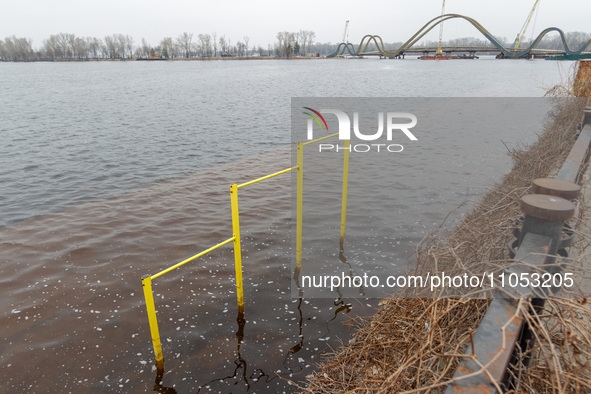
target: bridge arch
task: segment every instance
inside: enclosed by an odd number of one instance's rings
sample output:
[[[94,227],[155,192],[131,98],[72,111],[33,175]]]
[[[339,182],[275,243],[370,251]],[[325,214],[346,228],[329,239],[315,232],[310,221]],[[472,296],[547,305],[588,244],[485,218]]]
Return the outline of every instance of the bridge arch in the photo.
[[[387,50],[384,45],[382,38],[377,35],[365,35],[361,40],[356,51],[352,44],[347,44],[341,43],[335,52],[327,57],[333,57],[344,53],[346,48],[351,55],[358,56],[362,56],[365,52],[369,44],[373,41],[381,55],[387,57],[392,58],[397,56],[409,49],[434,28],[445,21],[452,19],[463,19],[470,23],[506,57],[515,58],[521,57],[529,54],[540,42],[543,37],[550,32],[557,31],[560,35],[564,51],[568,54],[580,54],[591,45],[591,39],[585,43],[577,50],[572,50],[568,44],[566,37],[563,31],[555,27],[548,28],[541,32],[530,45],[530,46],[521,50],[512,48],[507,48],[483,26],[477,21],[470,17],[458,14],[443,14],[430,20],[424,25],[399,48],[395,50]]]
[[[352,43],[344,43],[344,42],[339,44],[336,51],[332,54],[327,56],[328,57],[334,57],[339,55],[343,55],[346,50],[350,55],[355,56],[359,56]]]

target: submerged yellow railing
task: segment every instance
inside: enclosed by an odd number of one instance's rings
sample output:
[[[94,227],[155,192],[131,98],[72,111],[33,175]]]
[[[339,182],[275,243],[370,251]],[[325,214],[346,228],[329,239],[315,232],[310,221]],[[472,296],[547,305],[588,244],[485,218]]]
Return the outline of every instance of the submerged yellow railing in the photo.
[[[297,170],[296,222],[296,271],[301,271],[302,251],[302,229],[303,207],[303,160],[304,146],[339,135],[335,133],[312,141],[297,143],[297,157],[296,166],[241,184],[235,184],[230,185],[231,199],[232,229],[233,233],[232,237],[206,250],[184,260],[151,276],[147,274],[141,277],[156,362],[158,371],[164,371],[164,362],[152,288],[152,281],[157,278],[218,248],[232,242],[234,247],[235,270],[238,311],[240,315],[244,313],[244,302],[242,272],[242,261],[238,198],[238,189],[275,177],[293,170]],[[349,140],[346,140],[344,154],[341,223],[340,243],[342,247],[345,238],[346,218],[347,190],[348,178]]]
[[[242,268],[241,245],[239,219],[238,194],[238,189],[247,186],[260,182],[291,171],[295,169],[302,169],[302,163],[298,160],[298,165],[245,183],[238,185],[233,183],[230,187],[231,191],[231,204],[234,248],[236,285],[237,291],[237,300],[239,313],[244,311],[243,283],[242,280]],[[298,205],[297,212],[301,211],[301,205]],[[301,238],[301,234],[297,236]]]

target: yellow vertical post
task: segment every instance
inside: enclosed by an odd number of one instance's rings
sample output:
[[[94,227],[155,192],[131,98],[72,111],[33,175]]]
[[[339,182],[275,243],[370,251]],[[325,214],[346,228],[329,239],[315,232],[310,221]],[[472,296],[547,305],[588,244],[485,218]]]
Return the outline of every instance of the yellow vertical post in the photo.
[[[340,244],[341,249],[344,244],[346,225],[347,197],[348,189],[348,176],[349,158],[350,150],[349,152],[350,144],[350,140],[345,140],[345,144],[343,170],[342,198],[341,221]]]
[[[234,243],[235,270],[237,294],[238,311],[243,313],[244,309],[243,282],[242,277],[242,268],[241,247],[238,202],[238,188],[237,184],[231,184],[231,204],[232,220]]]
[[[300,142],[297,145],[297,187],[296,194],[297,192],[296,203],[296,268],[299,272],[301,270],[302,256],[302,235],[303,205],[303,155],[304,143]]]
[[[164,366],[163,356],[162,351],[155,308],[152,289],[152,279],[148,274],[141,277],[146,304],[146,306],[148,317],[156,362],[157,370],[163,370]]]

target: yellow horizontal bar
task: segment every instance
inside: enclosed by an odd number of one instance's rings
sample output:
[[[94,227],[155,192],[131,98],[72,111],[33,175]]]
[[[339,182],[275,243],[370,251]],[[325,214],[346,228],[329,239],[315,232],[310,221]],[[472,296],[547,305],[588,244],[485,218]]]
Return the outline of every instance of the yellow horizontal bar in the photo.
[[[208,249],[189,258],[181,262],[162,271],[152,276],[151,277],[152,280],[173,270],[210,252],[230,242],[234,241],[234,237],[231,238]]]
[[[338,135],[340,133],[336,133],[320,138],[310,141],[303,143],[304,146],[307,145],[327,139]]]
[[[252,181],[241,184],[236,187],[240,188],[268,179],[282,174],[293,170],[299,167],[295,166],[269,175],[256,179]]]

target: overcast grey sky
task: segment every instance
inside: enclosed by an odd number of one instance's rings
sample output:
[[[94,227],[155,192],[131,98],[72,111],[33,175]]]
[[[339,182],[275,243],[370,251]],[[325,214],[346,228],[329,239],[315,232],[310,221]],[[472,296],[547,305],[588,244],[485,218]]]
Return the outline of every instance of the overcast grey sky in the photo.
[[[345,21],[350,19],[348,39],[357,44],[364,34],[379,34],[386,42],[405,41],[430,19],[440,14],[442,0],[388,0],[339,1],[305,0],[293,1],[261,0],[247,1],[225,0],[220,1],[148,0],[14,0],[4,2],[0,27],[0,40],[12,34],[33,39],[33,47],[42,46],[42,40],[52,34],[63,32],[84,36],[102,37],[115,33],[130,34],[138,44],[142,37],[154,46],[164,37],[175,37],[184,31],[196,34],[217,32],[218,36],[224,35],[235,43],[245,36],[250,36],[249,46],[260,45],[264,47],[274,42],[277,31],[313,30],[316,34],[316,42],[341,42]],[[536,0],[446,0],[446,12],[470,16],[478,21],[494,35],[514,40]],[[543,28],[554,26],[567,31],[591,32],[591,0],[540,0],[535,26],[536,36]],[[455,20],[447,23],[444,28],[444,39],[467,36],[482,37],[467,21]],[[436,39],[438,33],[434,32],[425,38]],[[532,19],[530,31],[534,24]]]

